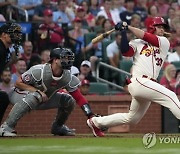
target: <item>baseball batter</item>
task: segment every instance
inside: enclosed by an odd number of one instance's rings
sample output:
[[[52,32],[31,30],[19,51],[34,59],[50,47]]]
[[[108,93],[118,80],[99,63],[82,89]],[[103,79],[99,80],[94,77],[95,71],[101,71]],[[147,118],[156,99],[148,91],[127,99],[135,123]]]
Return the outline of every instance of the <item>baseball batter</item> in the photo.
[[[143,30],[127,25],[127,23],[123,22],[118,23],[115,27],[116,30],[120,30],[122,35],[121,46],[121,50],[124,56],[133,56],[134,58],[133,66],[132,71],[132,77],[128,83],[128,90],[132,96],[132,100],[130,108],[129,113],[118,113],[102,117],[93,117],[87,120],[88,126],[92,129],[94,136],[104,136],[104,134],[98,130],[103,126],[110,127],[127,123],[131,124],[135,124],[139,122],[142,118],[146,112],[152,101],[166,107],[173,113],[176,118],[180,119],[180,103],[175,93],[156,82],[157,78],[165,60],[170,46],[168,39],[164,36],[167,26],[163,18],[159,17],[155,17],[152,24],[148,27],[148,32],[144,32]],[[129,42],[127,38],[126,31],[127,29],[133,33],[138,39],[133,40]]]
[[[56,48],[51,51],[50,57],[51,59],[49,63],[44,64],[36,65],[32,67],[21,76],[16,83],[15,88],[10,92],[9,96],[11,103],[15,104],[10,112],[8,117],[5,121],[0,128],[0,136],[16,136],[14,129],[19,119],[25,115],[28,111],[35,109],[45,110],[46,109],[58,108],[58,112],[52,127],[51,133],[55,135],[74,135],[73,130],[68,128],[64,124],[74,107],[75,101],[80,105],[88,117],[93,114],[86,100],[79,91],[78,86],[80,82],[78,78],[71,74],[70,69],[74,61],[74,55],[72,51],[64,48]],[[64,88],[69,92],[69,94],[65,93],[58,93],[57,90]]]

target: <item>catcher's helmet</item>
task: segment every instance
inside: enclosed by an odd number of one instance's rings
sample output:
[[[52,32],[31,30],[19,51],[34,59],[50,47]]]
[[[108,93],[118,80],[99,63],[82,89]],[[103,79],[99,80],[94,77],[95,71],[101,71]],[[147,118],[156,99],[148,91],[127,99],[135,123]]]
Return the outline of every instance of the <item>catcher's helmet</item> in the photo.
[[[167,31],[169,28],[168,24],[166,24],[165,20],[161,17],[154,17],[151,24],[149,24],[148,28],[147,26],[147,31],[151,33],[154,33],[156,29],[155,30],[155,26],[162,25]]]
[[[2,32],[9,34],[11,39],[12,43],[16,45],[20,45],[22,38],[22,29],[20,25],[16,23],[7,23],[3,24],[0,28],[0,34],[4,33]]]
[[[52,50],[50,54],[50,61],[52,61],[54,59],[60,59],[61,61],[61,65],[63,69],[70,69],[73,64],[74,60],[75,56],[74,58],[74,53],[70,50],[66,48],[56,48]]]

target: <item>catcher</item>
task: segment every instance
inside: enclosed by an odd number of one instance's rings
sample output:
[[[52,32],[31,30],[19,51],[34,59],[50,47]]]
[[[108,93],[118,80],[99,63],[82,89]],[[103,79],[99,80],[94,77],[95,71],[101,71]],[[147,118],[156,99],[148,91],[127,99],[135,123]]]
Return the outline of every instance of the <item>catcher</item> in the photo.
[[[94,115],[92,112],[90,107],[86,100],[80,92],[78,88],[80,82],[77,77],[71,74],[69,70],[73,64],[74,60],[74,55],[72,51],[68,49],[64,48],[56,48],[51,51],[49,63],[37,65],[32,67],[21,76],[16,83],[14,89],[10,92],[9,96],[10,100],[14,105],[7,118],[0,128],[0,136],[16,136],[14,129],[19,119],[23,117],[25,114],[31,110],[43,110],[55,108],[59,108],[54,122],[52,126],[51,133],[55,135],[75,135],[74,129],[70,129],[64,125],[70,114],[74,108],[76,101],[81,107],[85,113],[89,118]],[[66,89],[70,94],[64,93],[60,93],[56,92],[60,89]]]

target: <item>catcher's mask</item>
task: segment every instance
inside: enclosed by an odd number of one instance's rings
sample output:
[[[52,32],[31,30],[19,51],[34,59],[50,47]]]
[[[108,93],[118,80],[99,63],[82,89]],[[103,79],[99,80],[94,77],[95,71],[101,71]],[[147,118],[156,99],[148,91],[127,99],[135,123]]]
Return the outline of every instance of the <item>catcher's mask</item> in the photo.
[[[150,33],[152,33],[152,34],[156,31],[155,26],[162,25],[164,27],[165,31],[168,31],[169,30],[169,26],[170,25],[166,24],[165,20],[161,17],[154,17],[151,24],[147,27],[147,31]]]
[[[70,50],[66,48],[56,48],[52,50],[50,54],[50,62],[52,62],[52,60],[56,58],[61,60],[61,63],[62,69],[66,69],[70,70],[71,66],[73,65],[74,59],[75,58],[74,53]]]
[[[3,32],[9,34],[11,39],[12,43],[16,45],[20,45],[21,44],[22,36],[22,29],[20,25],[16,23],[6,23],[0,27],[0,33],[2,34]]]

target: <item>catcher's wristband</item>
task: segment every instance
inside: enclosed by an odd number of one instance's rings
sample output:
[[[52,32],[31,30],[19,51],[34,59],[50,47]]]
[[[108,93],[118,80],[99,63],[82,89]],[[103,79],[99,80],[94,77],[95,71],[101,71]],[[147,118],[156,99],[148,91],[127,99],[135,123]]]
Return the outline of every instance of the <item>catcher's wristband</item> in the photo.
[[[89,117],[93,115],[92,111],[89,104],[87,103],[83,105],[82,104],[81,108],[84,112],[87,117]]]

